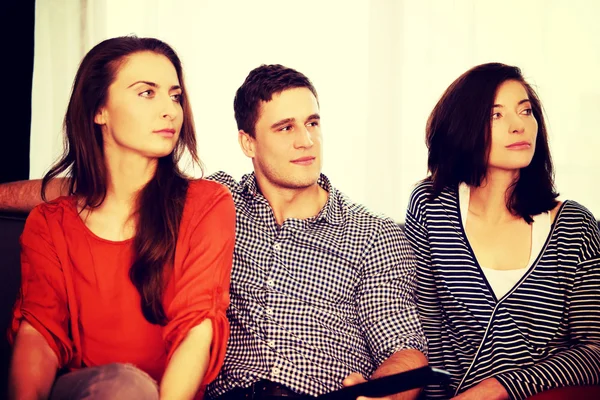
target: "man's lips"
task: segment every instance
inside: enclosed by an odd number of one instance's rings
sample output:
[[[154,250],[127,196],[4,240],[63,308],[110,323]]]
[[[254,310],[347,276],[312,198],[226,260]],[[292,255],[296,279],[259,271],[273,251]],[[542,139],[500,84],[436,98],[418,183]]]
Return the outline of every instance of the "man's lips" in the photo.
[[[299,165],[309,165],[313,163],[316,158],[317,157],[303,157],[290,161],[293,163]]]

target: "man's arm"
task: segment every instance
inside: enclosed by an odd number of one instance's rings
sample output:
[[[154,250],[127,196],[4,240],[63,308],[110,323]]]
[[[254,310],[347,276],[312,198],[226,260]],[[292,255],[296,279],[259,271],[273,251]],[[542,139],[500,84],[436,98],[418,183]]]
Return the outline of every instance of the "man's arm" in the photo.
[[[358,315],[375,363],[378,367],[371,377],[376,378],[426,366],[428,362],[425,355],[427,344],[420,322],[414,297],[416,284],[416,265],[414,255],[399,226],[393,220],[385,219],[371,239],[362,263],[363,267],[363,275],[358,292]],[[420,388],[388,397],[395,400],[417,398]],[[343,381],[344,385],[358,384],[365,379],[352,373]]]
[[[428,365],[427,359],[423,353],[415,349],[404,349],[396,352],[383,362],[372,375],[370,379],[374,379],[407,371],[419,368]],[[400,400],[416,399],[420,392],[420,389],[415,389],[404,392],[388,397],[387,399]],[[364,377],[357,373],[353,373],[346,378],[343,382],[343,386],[352,386],[366,381]],[[361,399],[368,399],[366,398],[358,398]]]
[[[20,181],[0,184],[0,211],[23,212],[29,212],[37,205],[43,201],[41,195],[42,180],[34,180]],[[68,179],[62,178],[57,178],[50,181],[46,188],[46,200],[52,200],[64,195],[68,195]]]

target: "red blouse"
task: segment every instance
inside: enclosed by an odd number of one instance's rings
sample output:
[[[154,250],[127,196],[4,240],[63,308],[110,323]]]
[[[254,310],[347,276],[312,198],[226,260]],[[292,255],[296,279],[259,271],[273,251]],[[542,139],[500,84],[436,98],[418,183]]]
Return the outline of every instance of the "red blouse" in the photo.
[[[131,282],[128,274],[132,262],[133,240],[111,241],[100,238],[90,231],[78,215],[75,197],[63,197],[52,203],[39,204],[29,215],[21,239],[22,287],[14,309],[9,338],[12,343],[23,318],[43,335],[58,357],[60,367],[73,369],[116,362],[132,363],[159,381],[171,356],[190,329],[208,318],[212,321],[213,333],[208,369],[202,383],[202,387],[215,378],[223,362],[229,331],[229,325],[225,314],[229,301],[229,284],[235,238],[235,210],[230,191],[217,183],[204,179],[190,182],[180,226],[173,267],[163,298],[163,305],[169,322],[164,327],[151,324],[142,316],[139,293]]]

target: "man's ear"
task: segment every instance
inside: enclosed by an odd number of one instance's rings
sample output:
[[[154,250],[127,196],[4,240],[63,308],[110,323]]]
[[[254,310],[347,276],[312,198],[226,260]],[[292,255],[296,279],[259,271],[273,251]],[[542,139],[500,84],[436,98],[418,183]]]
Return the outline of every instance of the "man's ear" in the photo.
[[[94,123],[98,125],[105,125],[107,121],[106,122],[106,117],[104,112],[104,108],[102,107],[98,109],[94,117]]]
[[[238,141],[241,148],[243,152],[247,157],[251,158],[255,158],[255,143],[256,139],[251,135],[243,130],[239,130],[238,135]]]

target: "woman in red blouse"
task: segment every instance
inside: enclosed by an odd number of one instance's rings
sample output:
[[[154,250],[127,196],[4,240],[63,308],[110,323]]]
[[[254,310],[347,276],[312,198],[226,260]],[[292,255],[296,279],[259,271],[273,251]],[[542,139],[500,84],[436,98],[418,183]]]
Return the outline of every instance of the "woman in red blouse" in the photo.
[[[49,180],[68,171],[71,196],[40,205],[31,212],[22,235],[22,285],[9,335],[14,344],[10,378],[11,396],[16,399],[65,398],[183,399],[201,395],[201,388],[215,377],[223,361],[229,328],[225,313],[229,300],[228,292],[235,233],[235,211],[230,193],[222,185],[204,180],[190,180],[177,168],[181,156],[187,152],[193,161],[198,162],[193,121],[178,57],[167,44],[152,38],[123,37],[106,40],[93,48],[84,58],[77,73],[65,119],[66,149],[62,159],[44,176],[42,194]]]

